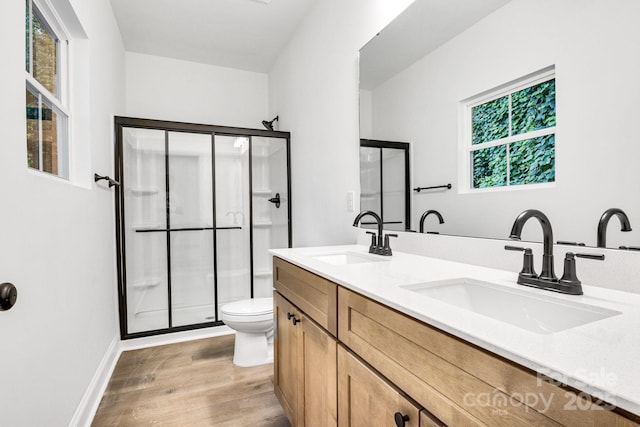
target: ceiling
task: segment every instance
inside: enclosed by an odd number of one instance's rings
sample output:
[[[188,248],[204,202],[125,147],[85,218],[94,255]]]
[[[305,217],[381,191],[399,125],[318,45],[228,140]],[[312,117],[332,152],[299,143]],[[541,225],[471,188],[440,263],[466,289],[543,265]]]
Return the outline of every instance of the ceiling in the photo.
[[[433,51],[446,42],[510,1],[510,0],[417,0],[360,50],[360,88],[371,90]]]
[[[281,50],[316,0],[111,0],[126,51],[149,54],[256,72],[268,72],[271,68]]]

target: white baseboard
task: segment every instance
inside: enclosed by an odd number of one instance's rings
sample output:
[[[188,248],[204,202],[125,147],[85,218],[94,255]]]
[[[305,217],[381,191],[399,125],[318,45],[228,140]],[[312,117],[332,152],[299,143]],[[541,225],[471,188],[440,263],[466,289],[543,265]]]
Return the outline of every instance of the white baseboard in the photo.
[[[90,427],[105,390],[112,375],[113,371],[121,353],[119,336],[115,335],[99,365],[88,387],[69,424],[70,427]]]
[[[148,337],[121,341],[119,336],[114,336],[89,385],[69,424],[70,427],[90,427],[107,386],[122,352],[131,350],[175,343],[236,333],[226,325],[216,327],[207,328]]]

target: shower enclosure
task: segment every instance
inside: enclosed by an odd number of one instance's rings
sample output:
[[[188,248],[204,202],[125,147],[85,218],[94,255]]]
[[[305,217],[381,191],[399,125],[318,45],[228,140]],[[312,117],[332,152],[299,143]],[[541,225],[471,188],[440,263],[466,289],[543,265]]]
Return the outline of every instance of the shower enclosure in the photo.
[[[289,159],[290,133],[283,132],[116,117],[116,178],[120,183],[116,195],[116,222],[121,336],[125,339],[223,324],[218,311],[221,305],[241,299],[272,296],[271,258],[267,249],[291,246]]]

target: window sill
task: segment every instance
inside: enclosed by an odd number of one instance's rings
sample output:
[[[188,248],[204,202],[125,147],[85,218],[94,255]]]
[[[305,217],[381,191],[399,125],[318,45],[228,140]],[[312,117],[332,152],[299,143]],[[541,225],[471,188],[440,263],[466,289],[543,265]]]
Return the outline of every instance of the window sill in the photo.
[[[541,190],[557,188],[556,187],[557,182],[553,182],[549,183],[531,184],[516,185],[496,187],[492,187],[472,189],[459,189],[458,194],[469,194],[492,193],[507,192],[518,191]]]

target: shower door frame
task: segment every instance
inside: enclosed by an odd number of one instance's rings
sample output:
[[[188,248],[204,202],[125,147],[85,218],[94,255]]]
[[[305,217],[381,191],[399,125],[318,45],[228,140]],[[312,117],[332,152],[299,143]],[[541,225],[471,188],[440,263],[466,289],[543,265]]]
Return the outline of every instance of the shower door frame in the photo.
[[[216,319],[219,319],[218,308],[217,246],[215,172],[215,136],[249,137],[249,169],[248,174],[249,194],[250,260],[250,286],[251,298],[254,294],[253,259],[253,223],[252,170],[253,162],[252,155],[253,137],[279,138],[286,140],[287,192],[287,217],[288,247],[292,247],[291,188],[290,132],[190,123],[118,116],[114,116],[115,139],[114,174],[115,180],[121,184],[116,186],[114,194],[115,201],[116,260],[117,268],[120,335],[123,340],[224,325],[221,320],[181,326],[171,326],[170,320],[169,327],[140,332],[128,333],[126,273],[126,257],[124,223],[124,184],[123,128],[147,129],[165,131],[165,139],[169,132],[180,132],[207,135],[211,136],[213,211],[213,227],[214,239],[213,256],[215,307]],[[168,294],[167,315],[169,321],[172,312],[170,249],[167,254]],[[164,175],[168,178],[168,169]],[[167,231],[171,227],[167,223]],[[165,157],[170,154],[165,151]],[[171,242],[168,238],[167,245]]]

